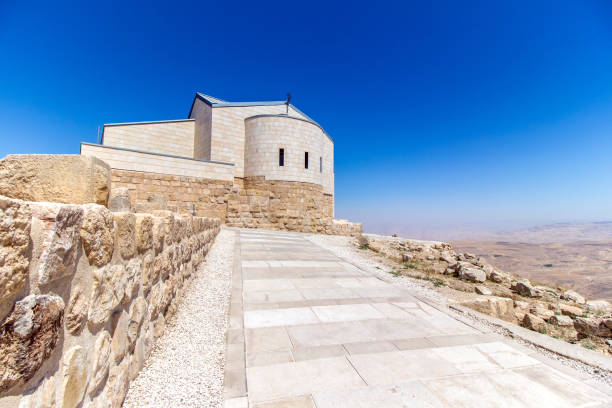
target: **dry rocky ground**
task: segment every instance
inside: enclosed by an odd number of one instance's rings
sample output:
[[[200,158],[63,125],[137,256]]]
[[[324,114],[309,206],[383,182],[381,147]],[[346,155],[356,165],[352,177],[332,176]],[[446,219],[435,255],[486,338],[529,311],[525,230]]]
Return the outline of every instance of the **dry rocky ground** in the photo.
[[[608,355],[612,355],[612,305],[604,300],[587,300],[577,292],[567,288],[538,285],[520,276],[509,274],[492,265],[484,259],[468,252],[457,252],[449,243],[428,241],[417,241],[373,235],[363,236],[355,240],[355,244],[368,256],[383,257],[394,263],[392,274],[399,276],[406,276],[432,282],[435,288],[451,301],[481,312],[527,328]]]
[[[485,258],[493,265],[504,271],[518,274],[529,279],[551,285],[559,285],[573,288],[584,296],[591,298],[601,298],[612,302],[612,239],[598,239],[563,241],[553,241],[559,237],[551,236],[549,242],[536,242],[532,240],[510,241],[506,240],[486,241],[462,241],[452,242],[455,249],[461,252],[469,252]]]

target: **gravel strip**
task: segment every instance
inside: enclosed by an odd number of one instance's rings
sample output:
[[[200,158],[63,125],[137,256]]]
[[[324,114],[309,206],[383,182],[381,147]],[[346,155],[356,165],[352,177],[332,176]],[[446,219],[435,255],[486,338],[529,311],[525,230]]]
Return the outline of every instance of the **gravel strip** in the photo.
[[[138,407],[212,407],[219,408],[223,406],[223,388],[225,357],[225,334],[228,322],[227,313],[230,296],[235,236],[235,232],[222,228],[204,262],[190,284],[178,306],[176,314],[169,322],[165,333],[156,342],[151,355],[136,379],[131,384],[123,406],[127,408]]]
[[[403,276],[396,276],[392,274],[393,270],[390,266],[369,257],[367,252],[357,248],[352,237],[323,235],[316,235],[312,234],[307,236],[310,241],[330,251],[339,257],[370,273],[407,290],[411,291],[414,296],[424,300],[441,306],[447,304],[447,298],[442,294],[436,291],[430,282]],[[474,315],[462,313],[451,309],[445,308],[448,314],[467,318],[472,326],[486,333],[495,333],[503,336],[507,339],[537,352],[542,355],[557,361],[588,376],[593,380],[612,387],[612,372],[602,371],[586,364],[557,354],[526,341],[512,336],[508,330],[504,329]]]

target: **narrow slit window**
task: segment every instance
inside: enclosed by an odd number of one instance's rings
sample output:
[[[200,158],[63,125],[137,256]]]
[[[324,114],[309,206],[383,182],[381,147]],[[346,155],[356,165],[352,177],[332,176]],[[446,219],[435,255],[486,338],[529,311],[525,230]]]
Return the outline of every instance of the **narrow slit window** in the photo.
[[[320,157],[320,173],[322,173],[323,166],[322,157]]]
[[[308,169],[309,165],[308,160],[309,162],[308,157],[308,152],[305,152],[305,169]]]
[[[284,166],[284,148],[280,148],[279,151],[279,166]]]

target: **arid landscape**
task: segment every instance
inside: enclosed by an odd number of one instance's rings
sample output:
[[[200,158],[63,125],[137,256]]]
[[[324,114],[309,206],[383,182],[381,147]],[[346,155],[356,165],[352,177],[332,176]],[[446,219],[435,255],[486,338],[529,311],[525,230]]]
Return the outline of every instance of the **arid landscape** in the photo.
[[[472,252],[485,258],[495,266],[505,271],[523,276],[535,281],[550,285],[557,285],[573,288],[591,298],[612,300],[612,222],[601,222],[584,224],[556,224],[495,235],[478,240],[464,240],[452,242],[459,251]]]

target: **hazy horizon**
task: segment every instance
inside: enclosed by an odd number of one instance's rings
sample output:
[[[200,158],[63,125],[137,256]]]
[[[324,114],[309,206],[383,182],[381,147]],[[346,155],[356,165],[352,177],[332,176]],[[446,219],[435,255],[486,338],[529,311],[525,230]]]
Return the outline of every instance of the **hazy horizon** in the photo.
[[[364,224],[363,229],[364,233],[368,233],[384,235],[391,235],[395,234],[400,237],[412,239],[451,241],[459,241],[480,240],[485,241],[508,240],[512,241],[542,229],[552,230],[567,227],[575,227],[576,234],[569,234],[562,241],[571,241],[589,239],[612,239],[612,220],[589,221],[581,220],[572,221],[540,222],[532,221],[503,221],[492,223],[481,222],[467,223],[449,223],[415,224],[401,225],[390,223],[376,223],[372,225]],[[585,229],[590,230],[598,226],[603,226],[602,231],[591,232],[586,239],[583,235]]]

